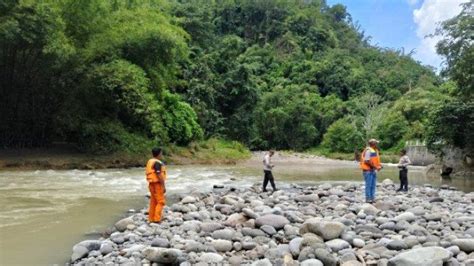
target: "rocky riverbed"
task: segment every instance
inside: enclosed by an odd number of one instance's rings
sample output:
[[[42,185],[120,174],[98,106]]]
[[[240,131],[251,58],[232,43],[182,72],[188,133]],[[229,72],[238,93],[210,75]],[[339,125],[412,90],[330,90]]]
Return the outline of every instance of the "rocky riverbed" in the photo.
[[[440,189],[427,186],[412,187],[408,193],[397,193],[394,183],[388,179],[379,183],[376,204],[364,203],[363,185],[357,183],[335,184],[323,184],[312,186],[291,185],[291,188],[270,193],[262,193],[259,183],[247,188],[215,188],[210,194],[195,191],[181,197],[178,202],[165,208],[165,219],[159,224],[148,224],[145,209],[117,222],[114,231],[106,238],[82,241],[73,247],[71,261],[77,265],[224,265],[330,265],[354,266],[359,265],[474,265],[474,192],[466,193],[445,187]]]

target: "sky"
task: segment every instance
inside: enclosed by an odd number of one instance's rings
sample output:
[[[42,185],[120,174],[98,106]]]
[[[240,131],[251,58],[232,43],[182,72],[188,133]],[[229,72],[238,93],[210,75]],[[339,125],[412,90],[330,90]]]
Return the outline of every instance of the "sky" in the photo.
[[[407,53],[414,51],[413,57],[425,65],[429,65],[440,71],[443,58],[436,54],[435,46],[439,39],[439,37],[426,38],[425,36],[434,33],[440,22],[453,17],[460,13],[461,9],[460,4],[469,0],[327,0],[328,5],[332,5],[340,3],[347,7],[347,11],[351,14],[353,22],[357,22],[365,33],[366,36],[371,36],[371,43],[381,47],[385,47],[397,49],[402,49]]]

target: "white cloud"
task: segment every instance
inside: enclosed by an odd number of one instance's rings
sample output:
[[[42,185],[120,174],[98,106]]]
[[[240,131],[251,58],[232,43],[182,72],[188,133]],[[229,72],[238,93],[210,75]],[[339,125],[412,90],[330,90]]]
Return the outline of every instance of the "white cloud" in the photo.
[[[419,8],[413,11],[413,18],[417,28],[416,33],[420,41],[418,46],[416,49],[416,53],[414,57],[426,64],[439,68],[443,58],[436,54],[436,44],[441,38],[437,36],[433,37],[427,37],[427,35],[433,34],[440,23],[459,14],[461,10],[460,4],[470,0],[424,0]],[[407,0],[410,2],[419,2],[416,0]]]

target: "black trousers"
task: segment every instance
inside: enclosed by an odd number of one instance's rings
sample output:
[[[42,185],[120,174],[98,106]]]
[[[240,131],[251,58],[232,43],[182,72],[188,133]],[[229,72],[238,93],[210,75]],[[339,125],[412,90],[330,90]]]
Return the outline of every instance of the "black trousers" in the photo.
[[[400,190],[408,190],[408,171],[405,167],[405,169],[401,169],[399,172],[400,184]]]
[[[272,172],[268,170],[264,170],[264,176],[263,187],[263,191],[266,191],[266,188],[269,181],[271,185],[274,191],[276,188],[274,181],[274,178]]]

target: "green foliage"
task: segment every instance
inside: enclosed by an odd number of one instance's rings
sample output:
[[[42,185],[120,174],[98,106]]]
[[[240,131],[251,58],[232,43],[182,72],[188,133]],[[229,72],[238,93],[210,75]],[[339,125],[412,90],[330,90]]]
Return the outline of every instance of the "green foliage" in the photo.
[[[340,119],[330,125],[328,129],[323,138],[322,146],[332,152],[352,152],[355,150],[359,150],[364,144],[363,138],[360,131],[357,128],[353,121],[351,121],[351,117],[346,117],[341,119]]]
[[[474,1],[469,1],[463,4],[463,9],[459,15],[442,23],[441,26],[436,33],[444,38],[437,44],[437,52],[445,57],[446,67],[444,72],[454,80],[458,85],[459,93],[471,101],[474,93],[474,67],[472,62],[474,62],[474,46],[473,42],[474,30]]]
[[[444,24],[444,35],[455,37],[440,44],[439,49],[449,60],[450,73],[458,86],[449,81],[443,83],[430,68],[422,66],[403,51],[384,49],[370,45],[343,5],[328,6],[324,1],[257,0],[230,1],[152,0],[106,1],[44,0],[40,1],[8,1],[0,6],[0,119],[0,145],[14,147],[47,145],[56,140],[74,142],[81,149],[100,153],[124,150],[137,151],[147,145],[188,145],[204,138],[216,137],[239,141],[255,149],[274,148],[303,150],[323,144],[331,151],[351,152],[372,137],[380,137],[384,149],[396,147],[406,139],[424,138],[431,111],[460,91],[470,91],[469,42],[459,36],[471,20],[464,15]]]
[[[474,102],[465,102],[457,100],[453,100],[441,105],[432,115],[428,129],[427,140],[428,147],[433,150],[439,152],[444,145],[448,145],[463,149],[469,154],[474,154]]]

